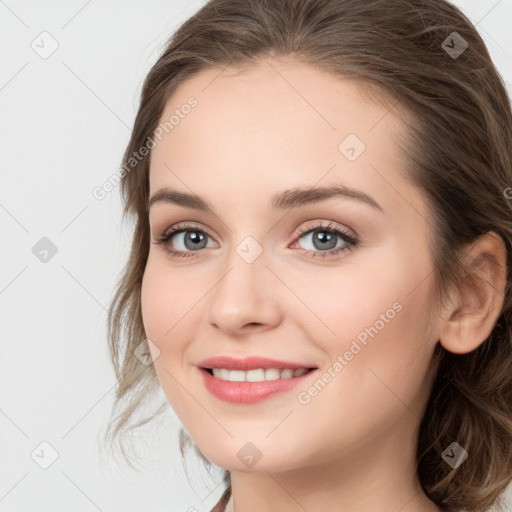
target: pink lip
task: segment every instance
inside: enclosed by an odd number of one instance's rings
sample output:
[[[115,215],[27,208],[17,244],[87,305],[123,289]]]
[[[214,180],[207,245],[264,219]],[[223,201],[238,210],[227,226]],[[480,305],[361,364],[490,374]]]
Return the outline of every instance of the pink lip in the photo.
[[[279,379],[271,381],[251,382],[232,382],[219,379],[209,374],[207,370],[201,369],[206,388],[214,395],[227,402],[234,403],[242,403],[249,404],[257,402],[277,393],[289,390],[305,380],[314,370],[299,377],[295,377],[286,379]]]
[[[260,357],[252,357],[237,359],[226,356],[220,356],[206,359],[197,364],[200,368],[222,368],[232,370],[242,370],[246,371],[261,368],[265,369],[269,368],[284,369],[314,368],[306,364],[297,363]]]
[[[259,357],[252,357],[237,359],[227,356],[219,356],[202,360],[198,365],[202,374],[206,388],[214,395],[227,402],[248,404],[257,402],[277,393],[289,390],[302,382],[309,374],[314,372],[315,368],[305,364]],[[292,369],[308,368],[314,370],[298,377],[257,382],[231,382],[214,377],[204,368],[222,368],[232,370],[242,370],[246,371],[259,368]]]

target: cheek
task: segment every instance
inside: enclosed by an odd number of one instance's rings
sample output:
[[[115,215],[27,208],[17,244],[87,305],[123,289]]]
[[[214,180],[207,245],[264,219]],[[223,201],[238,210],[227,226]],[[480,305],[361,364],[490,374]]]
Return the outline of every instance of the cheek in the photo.
[[[204,302],[201,301],[207,290],[204,285],[208,276],[200,275],[190,267],[184,271],[170,265],[165,255],[150,251],[141,286],[141,311],[146,337],[150,339],[159,350],[158,356],[154,361],[155,370],[166,393],[173,393],[177,383],[167,373],[183,372],[189,363],[186,350],[191,341],[200,335],[201,325],[201,313]]]
[[[141,286],[141,311],[146,336],[156,346],[158,351],[152,350],[154,368],[161,387],[173,409],[180,411],[183,415],[190,406],[183,403],[184,397],[181,388],[176,382],[175,378],[180,378],[184,358],[183,353],[186,347],[180,340],[183,338],[188,318],[185,313],[195,301],[191,302],[191,298],[184,298],[179,281],[163,260],[149,256]]]
[[[144,327],[147,337],[153,341],[158,345],[158,341],[165,331],[165,325],[170,303],[170,294],[165,292],[168,290],[165,274],[160,273],[157,267],[151,263],[151,259],[148,259],[142,282],[141,291],[141,309]]]
[[[294,284],[293,290],[299,300],[292,300],[295,313],[301,312],[300,316],[295,314],[312,340],[319,341],[324,340],[332,348],[334,343],[350,340],[380,319],[380,315],[386,315],[392,319],[396,316],[397,302],[404,303],[406,277],[402,277],[399,272],[387,271],[375,264],[363,265],[359,263],[354,265],[341,266],[337,268],[321,268],[315,272],[303,273],[291,279]]]
[[[160,258],[152,257],[150,253],[143,277],[141,289],[141,311],[146,336],[157,346],[160,352],[160,357],[154,361],[157,371],[164,361],[168,362],[177,359],[166,357],[170,352],[175,353],[181,349],[180,344],[173,341],[183,321],[178,322],[185,313],[182,309],[191,302],[184,295],[188,289],[181,287],[179,281]],[[190,293],[190,286],[187,292]]]
[[[337,440],[340,447],[356,443],[357,439],[371,439],[385,434],[400,417],[409,422],[422,415],[424,401],[428,396],[428,377],[429,361],[431,356],[425,328],[425,308],[423,290],[417,290],[407,297],[409,289],[400,287],[395,283],[395,288],[370,289],[370,293],[357,296],[353,293],[349,301],[342,293],[337,305],[325,301],[324,306],[332,312],[330,327],[337,333],[320,336],[317,328],[311,328],[315,322],[315,317],[309,314],[310,320],[302,325],[308,336],[323,349],[326,359],[323,373],[319,377],[323,382],[313,383],[311,388],[301,389],[300,403],[310,402],[304,408],[305,417],[324,417],[324,411],[329,411],[330,420],[321,426],[320,438]]]
[[[398,388],[414,394],[414,384],[420,385],[428,366],[434,344],[429,326],[429,287],[430,283],[428,259],[417,258],[404,247],[402,251],[382,250],[373,260],[335,269],[323,269],[314,275],[305,274],[295,281],[294,290],[302,303],[296,302],[296,312],[302,313],[293,315],[299,322],[306,337],[322,348],[326,356],[325,367],[334,364],[342,355],[347,363],[340,372],[345,377],[336,381],[341,385],[351,387],[353,392],[359,394],[364,390],[370,397],[375,387],[385,388],[376,376],[382,376],[383,380]]]
[[[155,254],[150,251],[141,286],[141,308],[144,326],[148,338],[153,339],[158,343],[171,338],[181,323],[187,321],[186,312],[200,299],[200,282],[196,279],[190,279],[190,274],[174,270],[167,264],[163,255]]]

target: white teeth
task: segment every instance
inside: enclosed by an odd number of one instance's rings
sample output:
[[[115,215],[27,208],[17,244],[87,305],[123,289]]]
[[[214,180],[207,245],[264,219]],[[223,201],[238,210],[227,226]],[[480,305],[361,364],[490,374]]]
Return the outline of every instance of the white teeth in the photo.
[[[214,377],[224,380],[235,382],[251,382],[268,381],[280,379],[286,379],[294,377],[298,377],[304,374],[308,371],[306,368],[301,368],[296,370],[288,369],[255,369],[247,371],[237,370],[232,370],[217,368],[212,369]]]
[[[277,380],[281,377],[281,371],[278,369],[270,368],[272,369],[265,369],[265,376],[264,380],[266,381]]]
[[[230,371],[226,369],[213,369],[214,376],[223,380],[230,380]],[[218,373],[216,374],[215,375],[215,370]],[[245,379],[246,378],[242,379],[245,380]]]
[[[245,372],[242,372],[245,376],[244,380],[250,382],[254,382],[261,381],[265,380],[265,370],[261,369],[256,369]]]
[[[281,378],[290,378],[294,376],[294,371],[291,369],[285,369],[281,371]]]
[[[246,376],[244,371],[232,370],[233,371],[229,371],[228,378],[231,381],[242,382],[246,380]]]

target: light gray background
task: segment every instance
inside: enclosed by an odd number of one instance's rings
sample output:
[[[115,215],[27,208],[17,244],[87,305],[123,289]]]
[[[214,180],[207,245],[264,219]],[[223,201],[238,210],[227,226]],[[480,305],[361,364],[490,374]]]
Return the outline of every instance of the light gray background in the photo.
[[[142,81],[173,31],[205,3],[182,0],[118,1],[81,0],[48,2],[0,0],[0,154],[3,184],[0,190],[0,218],[4,243],[1,253],[0,296],[2,354],[0,358],[1,395],[0,400],[0,511],[148,511],[209,511],[222,492],[220,469],[210,478],[191,455],[189,464],[192,486],[187,482],[177,445],[179,421],[171,411],[144,432],[147,465],[139,474],[98,456],[98,437],[107,420],[113,397],[114,375],[107,358],[105,314],[122,266],[128,255],[132,225],[121,225],[121,204],[118,188],[101,201],[94,198],[91,191],[110,177],[119,166],[135,116]],[[512,74],[512,0],[459,0],[455,2],[476,24],[511,92]],[[57,247],[57,253],[43,264],[31,250],[45,236]],[[58,454],[57,460],[45,470],[38,463],[50,462],[51,449],[41,443],[48,442]],[[42,55],[58,42],[58,49],[46,59]]]

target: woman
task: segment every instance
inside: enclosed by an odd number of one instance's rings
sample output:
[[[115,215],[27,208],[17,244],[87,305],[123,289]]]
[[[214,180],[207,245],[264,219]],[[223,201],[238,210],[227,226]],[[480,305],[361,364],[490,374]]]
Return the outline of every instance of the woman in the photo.
[[[137,220],[131,253],[109,313],[110,350],[119,381],[118,400],[131,400],[112,425],[112,439],[127,428],[134,413],[159,383],[183,425],[182,450],[190,443],[205,462],[224,468],[227,488],[213,511],[352,511],[399,510],[406,512],[488,510],[499,501],[512,476],[512,382],[510,268],[512,218],[507,190],[512,185],[512,113],[504,84],[475,28],[459,10],[444,0],[211,0],[177,30],[146,78],[132,135],[124,156],[122,187],[126,211]],[[153,365],[139,356],[150,353]]]

